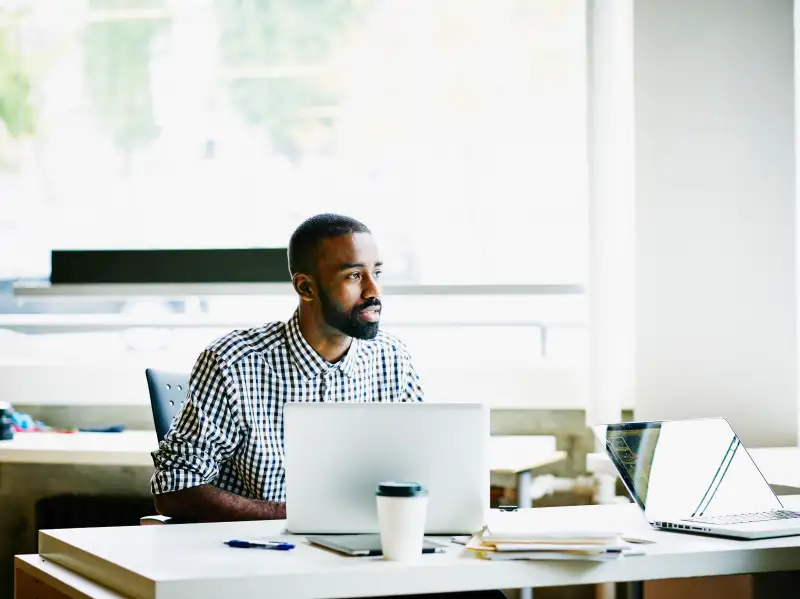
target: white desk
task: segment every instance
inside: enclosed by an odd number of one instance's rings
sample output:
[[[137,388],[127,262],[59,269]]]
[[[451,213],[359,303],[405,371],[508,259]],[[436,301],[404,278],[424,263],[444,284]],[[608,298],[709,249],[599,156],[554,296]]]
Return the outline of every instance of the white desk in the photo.
[[[15,598],[27,599],[124,599],[123,595],[117,593],[51,561],[45,559],[36,554],[15,556]]]
[[[800,488],[800,447],[789,447],[787,448],[756,448],[747,450],[767,481],[773,485]],[[617,472],[608,456],[603,453],[592,453],[587,456],[587,470],[591,473],[612,475],[616,476]]]
[[[541,587],[722,575],[800,571],[800,537],[755,541],[727,540],[651,530],[634,505],[616,505],[531,509],[501,516],[575,527],[615,527],[627,535],[654,540],[656,544],[643,546],[646,553],[605,563],[536,561],[496,562],[480,560],[460,545],[450,545],[444,554],[423,556],[417,564],[390,563],[378,558],[349,558],[309,545],[302,538],[284,534],[284,521],[56,530],[40,532],[39,555],[113,593],[137,599],[159,599],[236,597],[243,599],[268,596],[272,598],[353,597],[502,588]],[[228,548],[222,541],[237,538],[285,538],[298,544],[295,550],[284,552]],[[16,561],[17,569],[33,568],[30,558]],[[800,497],[788,497],[787,503],[800,508]],[[797,587],[788,587],[786,596],[795,596]]]
[[[490,448],[490,468],[493,473],[502,474],[514,474],[516,481],[517,506],[524,508],[532,507],[533,498],[531,490],[533,481],[533,471],[542,467],[557,463],[566,458],[566,452],[556,450],[556,438],[552,436],[529,436],[497,435],[491,437]]]
[[[150,454],[157,446],[155,431],[126,431],[121,433],[17,433],[13,440],[0,442],[0,464],[65,464],[80,465],[153,467]],[[492,436],[490,447],[490,466],[493,471],[502,474],[513,474],[516,480],[517,504],[530,507],[533,470],[563,460],[567,453],[555,450],[555,438],[550,436]]]
[[[0,463],[22,463],[124,466],[154,466],[149,452],[157,447],[157,438],[154,431],[126,431],[119,433],[90,433],[86,432],[66,433],[33,432],[27,433],[16,433],[12,440],[0,441]]]
[[[131,430],[118,433],[91,433],[87,432],[65,433],[17,433],[12,440],[0,441],[0,463],[21,463],[129,466],[153,467],[150,452],[157,448],[156,432]],[[517,476],[518,490],[529,489],[531,470],[563,460],[567,452],[555,450],[555,438],[548,436],[492,436],[490,444],[490,468],[499,473],[511,473]]]

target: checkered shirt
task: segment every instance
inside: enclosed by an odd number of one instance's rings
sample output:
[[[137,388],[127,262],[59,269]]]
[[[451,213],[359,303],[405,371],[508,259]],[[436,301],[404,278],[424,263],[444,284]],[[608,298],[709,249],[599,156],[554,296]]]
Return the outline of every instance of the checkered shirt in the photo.
[[[155,468],[151,481],[151,492],[157,494],[179,490],[202,484],[211,484],[242,496],[285,503],[283,406],[288,402],[402,402],[423,400],[423,391],[406,347],[394,337],[382,331],[372,340],[353,340],[346,354],[335,364],[329,363],[313,350],[300,332],[298,314],[296,310],[289,322],[274,322],[255,328],[235,330],[216,340],[201,352],[191,372],[186,399],[166,435],[152,455]]]

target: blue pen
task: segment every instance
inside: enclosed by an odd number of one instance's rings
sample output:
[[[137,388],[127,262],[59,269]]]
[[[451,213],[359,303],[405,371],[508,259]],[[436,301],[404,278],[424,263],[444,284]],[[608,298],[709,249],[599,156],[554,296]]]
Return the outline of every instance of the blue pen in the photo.
[[[255,548],[275,550],[290,550],[295,548],[295,545],[287,542],[277,541],[257,541],[235,540],[229,540],[224,543],[231,547],[240,548]]]

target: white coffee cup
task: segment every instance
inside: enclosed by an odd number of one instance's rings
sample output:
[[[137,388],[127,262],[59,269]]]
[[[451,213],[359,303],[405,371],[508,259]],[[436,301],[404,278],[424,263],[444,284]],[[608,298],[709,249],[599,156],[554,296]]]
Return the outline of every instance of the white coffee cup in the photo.
[[[428,499],[428,492],[421,484],[414,482],[399,482],[388,481],[379,484],[376,495],[382,553],[385,560],[412,561],[419,559],[422,554]]]

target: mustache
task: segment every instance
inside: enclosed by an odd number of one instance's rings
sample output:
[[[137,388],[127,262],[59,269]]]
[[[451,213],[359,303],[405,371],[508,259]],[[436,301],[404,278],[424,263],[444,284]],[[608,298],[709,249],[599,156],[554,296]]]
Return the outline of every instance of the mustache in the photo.
[[[354,312],[360,312],[368,308],[375,307],[380,310],[382,307],[381,301],[376,298],[372,298],[359,305],[355,307]]]

